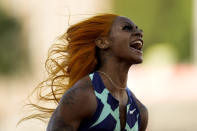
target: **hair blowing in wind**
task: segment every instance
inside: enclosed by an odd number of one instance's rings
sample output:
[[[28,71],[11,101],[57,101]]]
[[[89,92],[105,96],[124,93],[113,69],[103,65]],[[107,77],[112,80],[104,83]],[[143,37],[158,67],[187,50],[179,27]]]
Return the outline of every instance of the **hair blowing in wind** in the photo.
[[[18,123],[21,123],[22,121],[34,118],[47,122],[52,113],[54,112],[55,108],[51,108],[47,106],[43,106],[42,102],[43,103],[53,103],[58,104],[63,94],[70,88],[80,79],[86,75],[96,70],[100,66],[99,59],[97,53],[97,48],[95,44],[95,40],[99,37],[103,36],[107,36],[110,31],[113,22],[117,15],[111,14],[101,14],[103,15],[98,15],[87,19],[71,26],[68,29],[63,35],[59,37],[59,43],[51,46],[48,53],[48,57],[45,64],[45,67],[48,73],[48,77],[39,84],[33,91],[31,95],[36,94],[37,102],[30,102],[25,105],[31,108],[31,114],[21,119]]]

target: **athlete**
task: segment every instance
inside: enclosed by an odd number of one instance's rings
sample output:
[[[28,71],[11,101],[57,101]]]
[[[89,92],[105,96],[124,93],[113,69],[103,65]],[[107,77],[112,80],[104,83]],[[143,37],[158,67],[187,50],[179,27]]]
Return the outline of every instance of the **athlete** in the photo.
[[[143,45],[143,32],[129,19],[125,17],[112,14],[104,14],[100,15],[94,16],[69,27],[65,34],[60,37],[64,44],[56,45],[52,48],[50,55],[59,54],[60,56],[53,58],[49,57],[47,61],[51,61],[53,64],[53,68],[48,68],[50,71],[48,81],[52,81],[51,88],[51,92],[41,97],[45,100],[50,100],[57,101],[58,104],[56,108],[57,109],[47,110],[40,106],[36,106],[45,113],[52,114],[48,123],[47,131],[145,131],[148,123],[148,112],[146,108],[135,96],[127,86],[127,79],[129,68],[133,65],[142,63],[143,59],[143,53],[142,49]],[[40,118],[46,117],[41,114]],[[40,86],[41,89],[44,86]]]

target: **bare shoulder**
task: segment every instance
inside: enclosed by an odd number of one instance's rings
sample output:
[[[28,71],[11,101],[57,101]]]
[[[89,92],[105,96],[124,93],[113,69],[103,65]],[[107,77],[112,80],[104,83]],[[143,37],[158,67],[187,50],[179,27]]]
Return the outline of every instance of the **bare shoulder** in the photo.
[[[60,105],[65,106],[78,106],[76,105],[80,106],[86,104],[92,104],[92,101],[94,104],[94,101],[91,100],[94,98],[94,92],[90,78],[87,76],[86,76],[84,77],[74,84],[73,87],[72,87],[66,92],[65,93],[62,97],[60,103]],[[86,103],[83,103],[84,102]]]
[[[73,85],[68,91],[66,91],[62,97],[58,106],[54,112],[49,122],[47,129],[49,131],[64,130],[73,131],[77,130],[80,124],[80,123],[83,119],[87,119],[91,118],[95,111],[96,111],[97,103],[96,99],[90,78],[87,76],[84,77]]]
[[[137,97],[133,94],[135,93],[131,92],[133,97],[134,97],[135,100],[138,107],[140,111],[141,116],[140,114],[140,121],[141,119],[140,123],[141,127],[140,125],[140,131],[145,131],[147,127],[148,121],[148,110],[145,105],[141,103],[139,99],[137,99]]]

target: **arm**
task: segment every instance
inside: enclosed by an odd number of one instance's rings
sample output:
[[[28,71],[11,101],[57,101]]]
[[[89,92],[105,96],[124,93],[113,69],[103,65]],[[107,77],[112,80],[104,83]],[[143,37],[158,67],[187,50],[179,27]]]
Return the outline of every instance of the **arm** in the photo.
[[[96,109],[96,97],[92,95],[94,94],[92,88],[87,83],[89,82],[85,81],[81,81],[77,83],[64,94],[60,102],[60,103],[54,112],[49,122],[47,129],[47,131],[76,131],[78,128],[82,120],[86,118],[90,118],[92,116]]]
[[[148,121],[148,111],[146,107],[137,99],[136,98],[136,102],[138,107],[140,111],[141,116],[141,120],[140,124],[141,126],[140,127],[140,131],[145,131],[147,127]]]
[[[47,129],[47,131],[73,131],[77,129],[74,129],[74,125],[70,124],[71,123],[66,124],[64,121],[64,118],[63,117],[58,115],[59,113],[59,109],[60,111],[59,105],[53,114],[49,122]]]

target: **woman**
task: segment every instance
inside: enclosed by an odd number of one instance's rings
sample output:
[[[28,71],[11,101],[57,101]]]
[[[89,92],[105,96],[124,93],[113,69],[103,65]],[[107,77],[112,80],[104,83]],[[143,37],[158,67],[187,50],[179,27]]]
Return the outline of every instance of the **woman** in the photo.
[[[56,55],[56,58],[49,57],[47,61],[50,61],[54,63],[53,67],[46,67],[50,70],[48,79],[41,84],[52,81],[51,90],[52,91],[39,98],[43,100],[54,100],[58,102],[58,107],[54,110],[47,109],[36,105],[32,105],[47,114],[53,113],[48,124],[47,131],[111,131],[113,130],[118,131],[122,130],[133,131],[138,131],[136,130],[144,131],[147,125],[148,117],[147,109],[145,107],[126,86],[128,72],[131,65],[142,63],[142,49],[143,43],[142,36],[143,38],[142,32],[132,21],[127,18],[111,14],[105,14],[101,15],[95,16],[71,26],[61,38],[67,44],[57,45],[54,46],[48,56]],[[30,117],[39,117],[45,118],[44,114],[32,116]],[[40,89],[45,87],[40,85]],[[48,63],[47,63],[47,65],[53,65]]]

